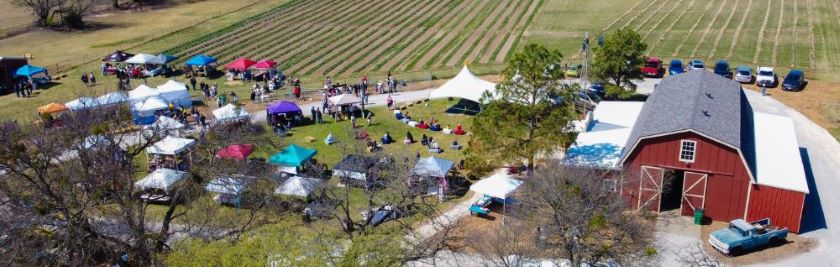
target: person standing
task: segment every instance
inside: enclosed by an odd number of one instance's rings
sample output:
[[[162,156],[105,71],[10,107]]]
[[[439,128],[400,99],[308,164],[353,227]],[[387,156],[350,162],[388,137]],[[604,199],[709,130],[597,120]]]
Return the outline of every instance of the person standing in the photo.
[[[317,121],[316,114],[316,109],[314,105],[311,108],[311,116],[313,123]]]
[[[96,80],[95,76],[92,71],[91,73],[88,74],[88,81],[91,86],[95,86],[96,84]]]
[[[101,65],[101,70],[102,76],[106,76],[107,74],[107,68],[108,66],[106,62],[103,62]]]
[[[316,108],[316,112],[315,114],[317,118],[317,123],[319,124],[323,124],[322,115],[322,114],[321,110],[317,109]]]
[[[20,83],[15,83],[14,87],[14,91],[15,91],[17,97],[20,98],[21,96],[21,90],[20,90],[21,88]]]
[[[190,84],[192,85],[193,90],[197,90],[196,86],[197,82],[194,76],[192,76],[190,80]]]
[[[83,72],[80,79],[83,84],[84,87],[87,87],[88,85],[88,77],[86,73],[84,72]]]

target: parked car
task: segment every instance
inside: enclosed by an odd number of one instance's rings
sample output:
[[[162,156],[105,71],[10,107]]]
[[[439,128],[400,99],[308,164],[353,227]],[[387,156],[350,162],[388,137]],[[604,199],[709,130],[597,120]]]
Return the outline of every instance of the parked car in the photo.
[[[576,99],[575,104],[576,110],[583,112],[588,111],[594,110],[594,109],[597,105],[597,101],[595,100],[600,100],[600,98],[595,99],[592,95],[587,94],[583,92],[580,92],[576,94]]]
[[[645,65],[641,69],[642,74],[647,77],[661,77],[664,73],[664,69],[662,68],[662,64],[661,60],[656,57],[649,57]]]
[[[714,67],[714,73],[722,76],[731,79],[732,75],[730,71],[730,67],[728,62],[724,60],[720,60],[718,61],[717,61]]]
[[[734,80],[743,83],[752,83],[753,81],[753,75],[752,70],[749,66],[742,65],[737,68]]]
[[[795,91],[799,91],[803,89],[805,83],[804,74],[801,70],[794,69],[790,71],[783,81],[782,86],[782,90]]]
[[[680,74],[685,72],[685,67],[683,66],[683,62],[679,59],[674,59],[670,62],[669,67],[669,75],[673,75]]]
[[[600,97],[600,98],[604,98],[606,94],[606,88],[603,84],[599,82],[594,82],[588,89],[588,93],[593,93]]]
[[[714,232],[709,235],[708,242],[717,250],[730,256],[736,256],[746,251],[769,245],[781,244],[785,242],[789,230],[786,228],[781,228],[773,226],[769,218],[749,223],[742,219],[738,219],[731,221],[729,227]]]
[[[689,62],[689,70],[701,70],[705,69],[705,66],[703,61],[698,59],[694,59],[690,61]]]
[[[390,206],[387,205],[377,209],[374,209],[372,218],[367,216],[371,216],[366,211],[361,214],[364,220],[369,222],[369,225],[373,226],[377,226],[383,223],[391,220],[395,220],[400,217],[400,214]]]
[[[580,70],[582,69],[582,65],[580,64],[577,65],[569,66],[567,70],[565,72],[565,76],[570,77],[580,77]]]
[[[771,67],[759,67],[756,76],[756,85],[763,87],[775,87],[777,84],[777,78],[773,68]]]

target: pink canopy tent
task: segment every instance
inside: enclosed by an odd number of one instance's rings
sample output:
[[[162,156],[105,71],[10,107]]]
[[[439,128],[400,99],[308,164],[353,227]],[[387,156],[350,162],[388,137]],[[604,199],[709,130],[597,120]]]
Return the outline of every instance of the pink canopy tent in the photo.
[[[215,155],[220,158],[229,159],[245,160],[253,152],[255,147],[249,144],[236,144],[223,148],[225,149],[219,150]]]
[[[269,60],[265,59],[267,60],[262,60],[258,62],[251,66],[251,68],[258,69],[269,69],[275,67],[277,64],[278,63],[272,60]]]
[[[245,70],[256,63],[256,62],[250,59],[246,58],[242,57],[244,58],[239,58],[230,63],[229,63],[224,67],[227,69],[233,69],[243,71]]]

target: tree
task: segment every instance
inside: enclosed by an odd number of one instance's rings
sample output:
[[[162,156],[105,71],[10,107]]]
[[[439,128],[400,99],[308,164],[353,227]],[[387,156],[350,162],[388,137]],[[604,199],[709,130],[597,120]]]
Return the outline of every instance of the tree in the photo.
[[[549,50],[539,45],[531,44],[526,46],[522,52],[513,55],[502,73],[505,81],[497,86],[497,97],[482,106],[482,110],[474,119],[474,138],[478,139],[486,151],[500,156],[500,159],[509,163],[527,161],[529,168],[534,166],[535,157],[552,153],[558,148],[564,148],[574,141],[575,135],[568,123],[576,118],[574,107],[574,87],[561,82],[564,76],[561,66],[562,55],[556,50]]]
[[[71,28],[80,29],[84,27],[85,25],[84,17],[87,16],[94,6],[94,0],[64,0],[62,4],[60,5],[59,10],[62,16],[62,23],[66,26]]]
[[[269,222],[284,212],[271,205],[270,194],[256,189],[264,186],[254,186],[253,195],[245,197],[246,204],[236,215],[212,201],[204,189],[211,178],[236,174],[254,175],[267,182],[265,171],[243,162],[223,161],[215,157],[215,151],[228,142],[249,142],[245,129],[198,135],[193,153],[193,163],[185,179],[171,188],[168,194],[172,201],[159,205],[141,200],[142,191],[136,188],[134,182],[145,174],[145,149],[162,136],[153,132],[149,135],[121,132],[132,124],[127,105],[88,111],[68,112],[56,119],[62,127],[36,127],[5,123],[0,130],[0,232],[4,246],[0,253],[0,265],[55,265],[88,266],[114,262],[125,254],[133,265],[145,266],[154,265],[159,254],[167,252],[173,237],[199,237],[207,239],[229,238],[234,240],[251,229]],[[263,141],[254,144],[270,146]]]
[[[566,167],[557,162],[551,162],[538,169],[526,179],[519,199],[522,204],[512,209],[513,216],[522,217],[521,221],[530,223],[530,229],[535,229],[542,243],[536,255],[529,255],[533,258],[565,259],[571,262],[571,266],[598,265],[608,262],[615,262],[621,265],[638,265],[641,261],[656,255],[656,250],[652,247],[654,228],[654,222],[643,213],[629,212],[625,201],[615,189],[621,187],[620,181],[628,182],[626,178],[611,171]]]
[[[24,7],[29,8],[36,17],[36,25],[41,26],[49,26],[54,13],[57,9],[65,0],[15,0],[15,4]]]
[[[602,45],[594,49],[594,57],[591,68],[592,72],[596,78],[604,80],[610,80],[617,85],[627,84],[633,87],[632,79],[637,79],[642,77],[641,69],[646,59],[645,55],[647,47],[647,44],[643,42],[641,36],[634,30],[630,28],[621,28],[607,35]]]

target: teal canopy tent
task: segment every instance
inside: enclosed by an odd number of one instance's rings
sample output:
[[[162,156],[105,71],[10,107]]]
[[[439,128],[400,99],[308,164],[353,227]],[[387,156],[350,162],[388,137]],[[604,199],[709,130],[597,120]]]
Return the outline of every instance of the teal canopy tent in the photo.
[[[277,165],[287,166],[292,167],[297,167],[301,166],[305,162],[309,160],[317,154],[317,150],[313,149],[309,149],[292,144],[283,149],[282,151],[275,154],[270,157],[268,161],[270,164]]]
[[[35,66],[29,65],[27,64],[17,69],[15,73],[16,76],[23,77],[31,78],[35,75],[40,73],[44,73],[47,74],[47,69],[42,67]]]

